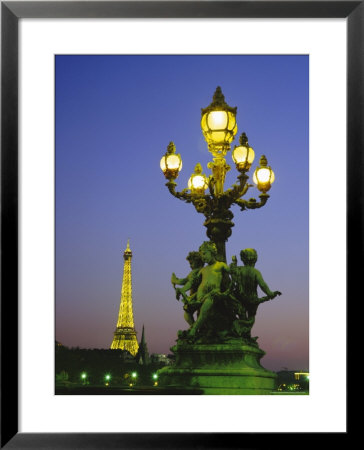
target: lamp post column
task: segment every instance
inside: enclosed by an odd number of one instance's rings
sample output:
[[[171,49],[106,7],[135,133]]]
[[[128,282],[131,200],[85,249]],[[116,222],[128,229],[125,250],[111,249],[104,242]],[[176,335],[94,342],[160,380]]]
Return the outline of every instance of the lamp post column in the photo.
[[[235,225],[232,221],[233,217],[233,213],[227,209],[218,209],[212,213],[211,217],[208,217],[204,223],[204,225],[207,229],[206,233],[210,240],[214,242],[217,248],[218,254],[217,260],[221,261],[226,262],[226,251],[225,244],[228,239],[232,233],[231,228]]]

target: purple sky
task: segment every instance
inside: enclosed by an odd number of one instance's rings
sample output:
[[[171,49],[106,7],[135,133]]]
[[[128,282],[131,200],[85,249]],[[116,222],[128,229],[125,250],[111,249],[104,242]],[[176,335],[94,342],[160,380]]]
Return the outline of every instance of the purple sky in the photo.
[[[196,250],[206,238],[203,215],[197,213],[193,206],[177,200],[169,194],[159,164],[169,142],[174,141],[183,161],[183,169],[177,181],[179,190],[184,189],[197,161],[201,163],[206,174],[210,173],[207,164],[211,159],[200,128],[201,108],[209,105],[217,85],[221,86],[228,105],[237,106],[238,132],[233,147],[242,132],[246,132],[256,155],[251,175],[261,155],[265,154],[276,175],[267,205],[261,209],[242,212],[237,206],[233,206],[235,228],[227,244],[228,263],[233,255],[239,255],[241,249],[251,247],[258,251],[257,267],[272,290],[281,290],[282,296],[260,306],[252,335],[259,336],[259,346],[268,353],[261,362],[268,369],[308,369],[308,177],[309,61],[306,55],[294,56],[91,56],[56,56],[56,339],[69,347],[110,348],[118,316],[123,266],[123,254],[128,237],[133,254],[132,264],[134,319],[139,341],[143,324],[150,353],[169,353],[179,329],[187,329],[181,303],[176,301],[170,279],[172,271],[181,277],[189,273],[189,265],[185,259],[189,251]],[[231,167],[225,185],[226,190],[234,182],[238,173],[229,153],[226,158]],[[258,197],[259,191],[251,187],[246,198]]]

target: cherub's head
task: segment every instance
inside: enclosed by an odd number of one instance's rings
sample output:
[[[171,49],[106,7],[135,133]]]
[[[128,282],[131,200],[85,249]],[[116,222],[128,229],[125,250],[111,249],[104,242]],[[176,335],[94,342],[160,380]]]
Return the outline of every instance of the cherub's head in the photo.
[[[217,253],[217,249],[216,244],[210,241],[204,241],[199,248],[199,252],[202,259],[202,261],[209,263],[212,259],[216,259]]]
[[[254,266],[257,260],[257,254],[256,250],[251,248],[248,248],[244,250],[241,250],[240,255],[241,259],[244,264],[245,265],[250,266]]]
[[[191,253],[190,251],[186,258],[188,262],[189,262],[192,269],[202,268],[204,264],[204,262],[202,261],[200,253],[195,251],[192,251]]]

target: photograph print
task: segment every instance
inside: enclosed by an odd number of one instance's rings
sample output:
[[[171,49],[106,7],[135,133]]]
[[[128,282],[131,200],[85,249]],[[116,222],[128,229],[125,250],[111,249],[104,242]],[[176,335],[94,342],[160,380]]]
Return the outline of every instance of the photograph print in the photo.
[[[55,55],[56,226],[55,394],[63,395],[309,395],[309,55]]]

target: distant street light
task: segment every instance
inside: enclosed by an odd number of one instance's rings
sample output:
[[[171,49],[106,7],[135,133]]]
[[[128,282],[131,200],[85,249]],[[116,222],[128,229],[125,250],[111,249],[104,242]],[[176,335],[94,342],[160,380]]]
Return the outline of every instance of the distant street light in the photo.
[[[80,376],[80,377],[83,382],[83,384],[86,384],[87,378],[87,374],[86,372],[82,372]]]

